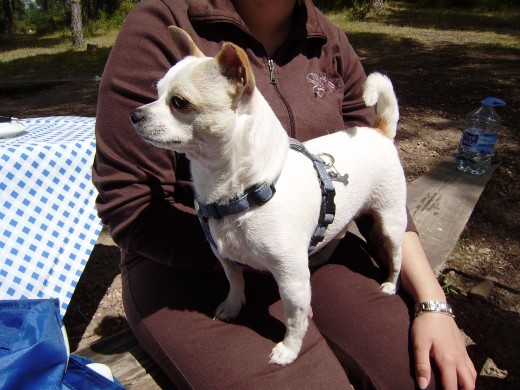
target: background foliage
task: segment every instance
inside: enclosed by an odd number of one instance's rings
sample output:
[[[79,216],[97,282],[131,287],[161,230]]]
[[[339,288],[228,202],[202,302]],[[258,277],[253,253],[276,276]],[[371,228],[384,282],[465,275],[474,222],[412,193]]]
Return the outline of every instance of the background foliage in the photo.
[[[496,11],[514,7],[520,7],[520,0],[407,0],[406,3],[414,4],[418,7],[452,8],[454,7],[473,8],[477,7],[491,11]],[[389,0],[313,0],[317,7],[326,11],[350,10],[352,12],[358,12],[355,10],[370,10],[385,3],[389,2]]]
[[[70,0],[1,0],[0,5],[0,33],[12,34],[17,33],[34,33],[41,35],[69,29],[71,22]],[[120,26],[129,12],[139,0],[81,0],[82,13],[84,34],[88,37],[98,32],[104,32]],[[314,0],[315,4],[324,11],[338,11],[345,12],[351,20],[363,20],[372,11],[376,10],[390,0]],[[406,0],[416,7],[444,8],[463,7],[479,8],[491,11],[497,11],[520,6],[520,0]]]
[[[0,5],[0,33],[35,33],[41,35],[57,31],[68,29],[71,23],[71,15],[70,0],[1,0]],[[100,30],[105,31],[111,28],[116,28],[120,26],[129,12],[139,0],[81,0],[83,25],[87,36],[95,31]],[[9,12],[11,12],[14,25],[10,29]]]

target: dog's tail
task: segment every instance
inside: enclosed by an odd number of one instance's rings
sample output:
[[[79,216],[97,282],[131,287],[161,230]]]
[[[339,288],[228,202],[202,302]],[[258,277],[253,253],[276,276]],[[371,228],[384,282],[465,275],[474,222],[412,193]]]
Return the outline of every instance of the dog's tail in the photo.
[[[397,124],[399,117],[399,113],[397,99],[394,92],[392,84],[389,78],[379,73],[371,73],[368,77],[365,83],[363,97],[366,105],[369,107],[376,105],[376,115],[375,128],[387,137],[393,140],[396,134],[397,128]]]

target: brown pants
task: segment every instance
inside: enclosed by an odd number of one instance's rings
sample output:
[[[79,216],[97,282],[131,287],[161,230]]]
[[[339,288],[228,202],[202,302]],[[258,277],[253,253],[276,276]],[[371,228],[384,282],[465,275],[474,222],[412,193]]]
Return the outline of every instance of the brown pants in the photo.
[[[122,264],[124,306],[130,326],[141,344],[180,389],[351,389],[350,383],[357,389],[372,388],[398,390],[415,388],[409,335],[410,319],[408,298],[401,295],[389,296],[379,292],[379,285],[386,276],[368,255],[361,241],[348,234],[333,254],[330,262],[312,272],[312,305],[314,316],[309,325],[299,357],[290,365],[282,367],[268,363],[270,351],[284,337],[283,310],[276,284],[270,276],[246,272],[246,304],[238,318],[230,323],[212,319],[214,310],[227,294],[228,284],[224,273],[197,273],[180,271],[143,258],[129,257]]]

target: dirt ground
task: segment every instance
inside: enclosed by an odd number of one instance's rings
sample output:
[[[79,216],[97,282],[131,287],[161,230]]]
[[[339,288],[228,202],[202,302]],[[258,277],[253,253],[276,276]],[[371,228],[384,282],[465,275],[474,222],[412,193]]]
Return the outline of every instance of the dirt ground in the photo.
[[[401,120],[396,141],[409,182],[433,167],[456,149],[466,113],[477,107],[480,100],[489,95],[507,100],[508,105],[498,110],[504,123],[497,147],[500,166],[486,188],[459,242],[442,271],[440,281],[448,293],[457,315],[457,321],[467,340],[469,352],[479,372],[478,389],[520,389],[520,139],[519,135],[520,111],[520,50],[512,49],[434,43],[430,45],[409,40],[391,41],[382,36],[368,40],[361,34],[350,34],[350,38],[356,48],[368,72],[375,70],[388,74],[393,80],[401,108]],[[95,248],[70,304],[65,320],[73,349],[80,348],[127,326],[121,303],[120,279],[118,268],[118,250],[105,235]],[[72,82],[50,88],[0,96],[2,113],[22,118],[55,115],[73,115],[94,116],[96,112],[97,86],[94,74],[86,74]],[[484,302],[468,297],[468,289],[486,277],[495,283],[489,302]]]

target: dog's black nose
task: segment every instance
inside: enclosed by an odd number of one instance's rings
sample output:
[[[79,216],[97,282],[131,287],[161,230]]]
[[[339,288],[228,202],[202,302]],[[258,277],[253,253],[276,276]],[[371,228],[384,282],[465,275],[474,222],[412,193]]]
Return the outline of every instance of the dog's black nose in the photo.
[[[144,114],[141,110],[135,110],[131,115],[131,120],[133,124],[137,124],[139,122],[144,119],[145,115]]]

